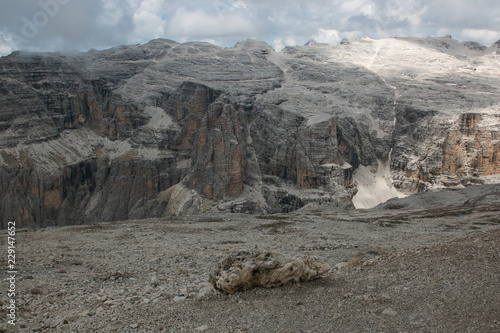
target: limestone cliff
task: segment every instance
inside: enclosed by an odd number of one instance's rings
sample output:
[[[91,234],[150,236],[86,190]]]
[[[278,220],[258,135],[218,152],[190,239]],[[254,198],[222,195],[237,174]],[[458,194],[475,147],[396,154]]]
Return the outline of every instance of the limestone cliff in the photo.
[[[497,45],[488,48],[474,43],[464,43],[445,37],[424,39],[409,38],[347,41],[339,45],[318,44],[275,51],[265,43],[249,40],[230,48],[222,48],[206,43],[178,43],[160,38],[146,44],[82,53],[40,53],[16,52],[0,59],[0,216],[3,224],[14,219],[21,226],[50,226],[196,213],[218,210],[255,213],[284,212],[321,205],[342,208],[362,207],[379,203],[384,197],[425,191],[434,188],[495,181],[500,173],[500,70]]]

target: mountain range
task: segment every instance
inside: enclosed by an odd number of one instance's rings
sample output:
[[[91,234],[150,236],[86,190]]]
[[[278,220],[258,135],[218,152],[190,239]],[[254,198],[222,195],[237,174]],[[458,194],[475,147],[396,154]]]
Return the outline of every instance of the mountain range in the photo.
[[[121,46],[102,51],[41,53],[17,51],[0,59],[0,217],[4,229],[8,220],[16,220],[20,227],[38,227],[216,212],[253,213],[264,214],[325,207],[336,209],[370,208],[393,197],[402,197],[421,192],[500,182],[500,41],[489,47],[473,42],[461,42],[447,36],[438,38],[402,38],[345,40],[339,45],[310,43],[306,46],[287,47],[277,52],[264,42],[249,40],[224,48],[201,42],[179,43],[163,38],[141,45]]]

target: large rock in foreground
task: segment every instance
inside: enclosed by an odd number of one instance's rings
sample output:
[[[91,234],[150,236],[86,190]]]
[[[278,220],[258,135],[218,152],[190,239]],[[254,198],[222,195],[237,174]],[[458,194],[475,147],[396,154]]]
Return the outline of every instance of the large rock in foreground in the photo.
[[[245,291],[256,287],[269,288],[274,288],[282,286],[290,282],[309,281],[320,277],[329,271],[331,266],[320,261],[314,257],[302,256],[296,256],[291,258],[275,253],[240,253],[235,255],[231,255],[221,262],[218,268],[210,279],[215,289],[222,291],[228,294],[233,294],[239,291]]]

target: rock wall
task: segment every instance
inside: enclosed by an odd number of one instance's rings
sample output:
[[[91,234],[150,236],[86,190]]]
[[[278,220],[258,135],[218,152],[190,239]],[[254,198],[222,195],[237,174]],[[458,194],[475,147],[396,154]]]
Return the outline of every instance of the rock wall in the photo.
[[[457,116],[448,115],[444,116],[426,112],[422,113],[407,110],[402,112],[400,120],[403,124],[397,127],[399,140],[394,150],[391,168],[395,171],[395,186],[403,191],[408,193],[423,192],[436,185],[443,186],[454,186],[481,183],[481,176],[499,175],[499,153],[500,142],[499,130],[500,118],[499,114],[483,113],[462,113]],[[410,141],[415,145],[412,152]]]

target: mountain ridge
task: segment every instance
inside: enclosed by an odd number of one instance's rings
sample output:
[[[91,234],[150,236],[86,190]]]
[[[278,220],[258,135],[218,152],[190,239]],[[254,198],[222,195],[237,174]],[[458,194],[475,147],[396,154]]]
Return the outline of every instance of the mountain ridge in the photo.
[[[61,225],[215,211],[268,213],[327,206],[342,208],[352,207],[351,199],[372,184],[382,184],[371,192],[376,198],[381,191],[399,191],[399,195],[493,181],[499,173],[500,74],[497,46],[485,47],[444,37],[435,39],[399,38],[376,40],[365,38],[338,45],[318,44],[301,47],[287,47],[278,53],[262,41],[247,40],[227,49],[198,41],[182,44],[161,38],[145,44],[72,54],[16,52],[0,59],[0,162],[2,181],[0,192],[3,220],[14,219],[27,226]],[[353,200],[362,208],[369,201]]]

